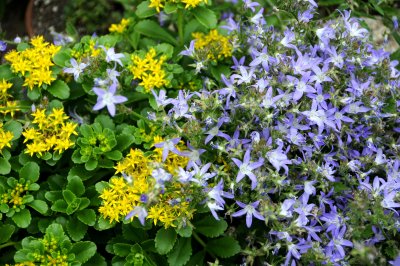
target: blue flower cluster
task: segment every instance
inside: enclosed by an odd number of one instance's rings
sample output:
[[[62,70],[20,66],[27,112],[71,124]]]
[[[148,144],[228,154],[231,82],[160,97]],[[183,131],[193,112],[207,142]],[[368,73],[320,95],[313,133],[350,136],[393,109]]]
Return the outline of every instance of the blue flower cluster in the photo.
[[[297,3],[296,24],[290,25],[282,32],[268,25],[262,15],[263,9],[256,10],[257,4],[245,0],[245,7],[250,14],[248,18],[239,20],[232,16],[228,16],[226,28],[232,36],[237,36],[239,48],[249,54],[239,59],[233,58],[232,75],[220,77],[223,83],[218,87],[207,81],[202,91],[196,92],[180,91],[176,99],[167,98],[165,91],[155,94],[157,105],[166,111],[148,116],[169,132],[174,129],[171,138],[178,136],[188,140],[195,156],[189,167],[213,169],[217,174],[203,180],[209,184],[218,184],[211,190],[205,190],[209,194],[205,203],[216,218],[220,215],[233,218],[234,225],[240,227],[240,222],[236,223],[235,217],[246,216],[245,225],[257,232],[247,244],[250,249],[260,251],[257,256],[264,256],[266,261],[273,261],[272,255],[282,254],[284,265],[321,263],[338,265],[356,254],[352,250],[372,247],[391,239],[398,239],[400,228],[400,179],[399,106],[400,73],[396,68],[398,61],[390,61],[390,54],[373,46],[369,41],[368,31],[347,11],[341,11],[339,19],[328,21],[322,24],[312,20],[317,6],[313,0],[305,1],[290,1]],[[193,56],[194,50],[187,54]]]

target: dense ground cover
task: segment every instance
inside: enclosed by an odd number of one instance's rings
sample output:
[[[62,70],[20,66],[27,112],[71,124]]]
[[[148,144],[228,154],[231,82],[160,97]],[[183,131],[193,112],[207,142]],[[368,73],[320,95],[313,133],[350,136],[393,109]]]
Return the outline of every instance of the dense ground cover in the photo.
[[[391,37],[398,40],[397,10],[393,3],[379,4],[371,2],[361,8],[341,1],[309,1],[255,2],[248,1],[213,3],[196,0],[168,1],[141,1],[134,10],[130,1],[120,1],[127,15],[118,23],[110,25],[108,34],[96,34],[79,37],[70,23],[67,34],[56,34],[53,43],[39,36],[26,40],[1,41],[3,60],[0,69],[0,263],[11,265],[336,265],[399,265],[399,243],[400,217],[399,97],[400,79],[398,52],[390,53],[375,44],[365,22],[354,15],[381,15]]]

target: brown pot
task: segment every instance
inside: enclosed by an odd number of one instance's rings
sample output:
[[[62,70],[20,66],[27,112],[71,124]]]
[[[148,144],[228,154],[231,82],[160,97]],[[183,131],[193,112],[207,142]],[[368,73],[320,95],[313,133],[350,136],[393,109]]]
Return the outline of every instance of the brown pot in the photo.
[[[33,14],[34,0],[29,0],[29,2],[26,8],[25,13],[25,27],[29,37],[31,38],[34,36],[33,25]]]

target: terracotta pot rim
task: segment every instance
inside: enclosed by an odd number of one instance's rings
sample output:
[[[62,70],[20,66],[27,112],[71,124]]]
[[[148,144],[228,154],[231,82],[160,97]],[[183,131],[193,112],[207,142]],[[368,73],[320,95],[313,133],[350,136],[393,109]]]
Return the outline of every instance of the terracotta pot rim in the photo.
[[[28,4],[25,11],[25,28],[30,39],[31,38],[32,38],[34,34],[33,27],[33,12],[34,0],[29,0]]]

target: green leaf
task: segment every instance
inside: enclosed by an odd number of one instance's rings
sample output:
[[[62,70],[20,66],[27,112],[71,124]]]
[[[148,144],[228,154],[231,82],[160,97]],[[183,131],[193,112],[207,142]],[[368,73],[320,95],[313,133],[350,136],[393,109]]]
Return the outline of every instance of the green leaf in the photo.
[[[98,161],[92,158],[90,160],[85,163],[85,168],[86,170],[90,171],[94,170],[97,166],[98,165]]]
[[[68,98],[70,94],[70,89],[69,87],[64,81],[60,80],[55,80],[47,89],[52,95],[60,99],[68,99]]]
[[[1,157],[0,158],[0,174],[3,175],[9,174],[11,170],[11,165],[5,158]]]
[[[22,131],[23,131],[22,126],[20,123],[14,120],[11,120],[4,124],[3,128],[8,131],[12,132],[14,136],[13,139],[14,140],[20,138]]]
[[[57,65],[63,67],[65,67],[69,61],[71,57],[65,50],[60,50],[60,51],[56,53],[53,57],[53,62]]]
[[[71,176],[73,177],[68,177],[68,183],[66,187],[66,189],[70,190],[73,193],[77,196],[80,196],[84,194],[85,190],[84,184],[79,176]]]
[[[136,24],[134,30],[140,33],[145,36],[153,38],[159,40],[168,42],[174,45],[178,44],[177,43],[176,39],[169,33],[164,29],[157,23],[155,21],[147,20],[143,20]]]
[[[86,225],[75,218],[71,218],[71,220],[67,223],[66,227],[67,231],[70,236],[72,240],[77,241],[83,239],[87,231],[87,225]]]
[[[115,151],[111,151],[104,154],[108,159],[116,161],[121,160],[123,156],[121,152],[117,150],[113,150]]]
[[[19,177],[31,181],[31,183],[35,183],[39,178],[40,173],[40,169],[37,163],[33,162],[29,162],[23,166],[20,170],[19,173]]]
[[[11,70],[11,68],[9,64],[3,64],[1,65],[0,66],[0,79],[8,80],[14,77],[14,75]]]
[[[95,187],[96,191],[100,194],[104,191],[103,190],[109,187],[109,183],[104,181],[99,181],[101,182],[96,183]]]
[[[155,246],[159,254],[166,254],[170,251],[171,251],[174,246],[175,242],[177,238],[177,235],[174,229],[170,228],[166,229],[162,228],[158,230],[158,231],[155,238]]]
[[[56,200],[51,207],[52,210],[58,212],[66,213],[66,210],[68,207],[67,203],[64,200],[60,199],[58,200]]]
[[[77,214],[77,218],[82,222],[87,225],[92,226],[95,224],[96,220],[96,214],[94,210],[90,209],[86,209],[79,211]]]
[[[0,226],[0,233],[1,231],[0,238],[0,244],[7,242],[11,237],[15,230],[15,226],[9,224],[5,224]]]
[[[26,228],[30,225],[31,219],[31,215],[28,209],[23,209],[19,211],[21,212],[17,212],[12,216],[12,220],[16,223],[16,225],[21,228]]]
[[[48,206],[46,202],[42,200],[36,200],[38,199],[34,200],[30,203],[28,205],[37,211],[42,214],[45,214],[48,210]]]
[[[234,238],[227,236],[212,240],[207,243],[206,249],[217,256],[223,258],[227,258],[235,255],[241,251],[241,248],[238,242]]]
[[[177,4],[173,3],[167,2],[164,7],[164,11],[166,14],[170,14],[176,11],[178,7]]]
[[[148,238],[147,234],[145,231],[138,228],[134,228],[130,223],[128,224],[122,224],[122,231],[123,237],[127,240],[133,241],[134,242],[139,243],[143,241]]]
[[[200,23],[207,28],[210,29],[216,28],[217,24],[217,18],[214,12],[211,10],[204,7],[200,7],[200,6],[194,9],[192,13],[193,13],[195,17],[198,21]]]
[[[188,262],[192,254],[191,239],[192,238],[181,238],[179,239],[178,239],[173,249],[168,255],[168,261],[169,265],[178,266],[184,265],[187,261]]]
[[[94,122],[96,123],[96,122],[102,125],[103,128],[108,128],[112,130],[114,130],[115,129],[115,125],[113,121],[109,116],[105,115],[99,115],[95,118]]]
[[[205,265],[204,262],[205,256],[205,252],[206,251],[202,250],[191,257],[189,261],[185,266],[192,266]]]
[[[208,216],[203,219],[193,224],[195,228],[195,232],[196,231],[208,237],[212,238],[217,237],[223,234],[227,228],[228,226],[227,222],[225,220],[221,219],[222,220],[217,220],[213,217],[212,216]]]
[[[96,245],[92,242],[88,241],[82,241],[84,242],[79,242],[74,244],[72,248],[69,252],[70,253],[74,253],[75,255],[75,260],[76,260],[81,263],[84,263],[89,260],[89,259],[95,255],[97,249]]]
[[[62,193],[65,200],[68,205],[72,204],[76,198],[76,197],[73,192],[67,189],[65,191],[64,189]]]
[[[114,148],[120,151],[123,151],[128,148],[134,143],[135,139],[136,138],[132,135],[125,134],[121,134],[116,136],[117,146]]]
[[[193,228],[194,227],[186,225],[188,226],[181,228],[177,229],[177,232],[180,236],[185,237],[191,237],[193,229]]]
[[[98,219],[98,223],[97,224],[96,229],[100,231],[108,229],[114,227],[116,223],[115,222],[111,223],[109,222],[111,221],[104,219],[101,215]]]
[[[39,88],[37,87],[33,87],[33,89],[28,89],[27,95],[30,100],[35,101],[41,96],[41,93]]]
[[[157,14],[157,10],[154,8],[150,8],[149,6],[150,2],[148,1],[143,1],[138,5],[135,14],[140,18],[146,18],[154,15]]]
[[[113,250],[116,255],[122,257],[126,257],[131,251],[132,245],[123,243],[117,243],[113,245]]]

